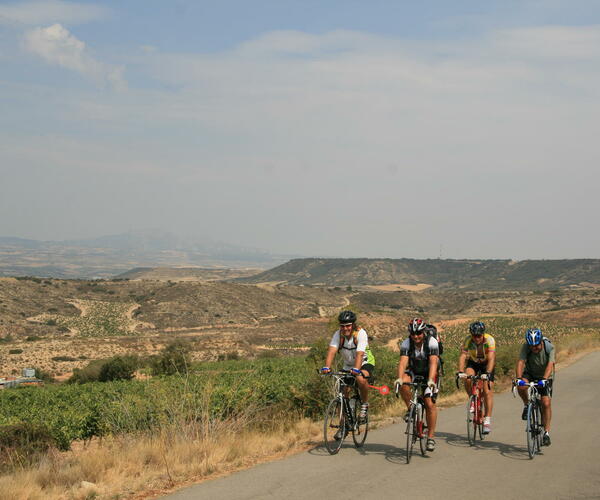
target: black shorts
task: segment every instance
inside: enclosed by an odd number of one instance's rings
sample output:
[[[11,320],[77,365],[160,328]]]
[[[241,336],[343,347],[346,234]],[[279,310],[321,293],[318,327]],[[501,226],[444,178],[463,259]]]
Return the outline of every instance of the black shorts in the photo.
[[[434,404],[435,404],[439,390],[439,387],[436,387],[433,391],[427,387],[423,392],[423,398],[431,398]],[[404,371],[404,373],[410,376],[412,381],[414,381],[415,376],[420,376],[427,380],[429,373],[421,373],[415,372],[409,369]],[[436,375],[436,382],[438,382],[438,378]]]
[[[544,387],[537,387],[538,393],[539,391],[540,396],[545,396],[552,397],[552,379],[548,379],[548,385]],[[522,378],[530,382],[537,382],[543,378],[534,377],[529,374],[525,372],[522,376]]]
[[[374,369],[374,365],[367,363],[368,364],[364,364],[361,366],[361,370],[363,370],[367,371],[369,375],[368,378],[368,382],[372,382]]]
[[[467,368],[472,368],[475,372],[476,375],[480,375],[484,373],[486,373],[487,367],[487,362],[485,363],[479,363],[475,362],[471,359],[469,359],[467,363]],[[489,381],[492,382],[494,381],[494,374],[495,370],[493,370],[489,375]]]

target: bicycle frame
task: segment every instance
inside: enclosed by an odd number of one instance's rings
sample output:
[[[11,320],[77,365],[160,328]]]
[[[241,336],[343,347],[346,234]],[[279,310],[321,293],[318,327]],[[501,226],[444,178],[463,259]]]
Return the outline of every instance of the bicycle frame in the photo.
[[[423,393],[427,386],[425,382],[425,378],[421,376],[415,376],[412,382],[403,382],[403,384],[412,388],[413,390],[405,434],[406,434],[406,453],[407,463],[409,463],[412,455],[412,449],[417,439],[419,439],[421,453],[424,457],[426,454],[427,427],[425,416],[425,405]]]
[[[361,447],[364,443],[368,430],[368,418],[366,422],[358,422],[357,413],[362,402],[354,376],[349,372],[344,370],[329,374],[334,378],[333,391],[333,398],[328,405],[325,416],[324,429],[324,439],[326,447],[330,454],[336,454],[339,450],[348,432],[352,432],[354,442],[356,447]],[[338,440],[329,440],[328,435],[328,429],[336,429],[341,434]],[[354,393],[346,395],[347,388],[352,389]]]
[[[543,384],[539,382],[528,382],[520,381],[516,384],[513,384],[513,396],[517,386],[528,386],[528,396],[526,430],[527,448],[530,459],[534,459],[535,455],[541,452],[542,439],[544,430],[541,415],[541,396],[537,387],[543,387]]]
[[[483,397],[483,380],[480,375],[467,375],[459,378],[457,374],[456,379],[456,384],[458,389],[458,379],[462,378],[471,380],[471,389],[470,396],[467,402],[467,436],[469,444],[473,447],[478,434],[480,440],[484,440],[483,427],[483,423],[485,411],[485,403]],[[488,388],[490,386],[488,379]]]

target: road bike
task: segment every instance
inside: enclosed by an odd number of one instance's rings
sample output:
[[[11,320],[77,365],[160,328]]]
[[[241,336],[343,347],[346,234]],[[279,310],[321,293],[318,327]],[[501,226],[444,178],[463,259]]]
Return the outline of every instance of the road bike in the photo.
[[[484,381],[480,375],[465,375],[461,377],[457,374],[456,377],[456,385],[458,389],[458,380],[461,378],[468,379],[472,381],[471,388],[471,394],[467,402],[466,411],[467,434],[469,445],[474,447],[477,437],[482,441],[485,435],[483,432],[483,425],[485,413],[485,404],[483,394],[483,385]],[[490,386],[488,379],[488,388]]]
[[[528,386],[528,396],[526,429],[527,448],[530,459],[534,459],[535,455],[541,452],[542,440],[543,440],[544,428],[541,415],[541,396],[538,389],[540,387],[544,387],[543,381],[531,382],[527,382],[520,380],[513,384],[513,395],[516,395],[516,386]]]
[[[422,456],[426,456],[427,430],[427,424],[425,416],[425,404],[423,395],[427,385],[425,377],[415,375],[412,382],[404,382],[401,384],[409,386],[413,389],[413,393],[408,413],[406,423],[407,423],[405,432],[406,436],[406,457],[407,463],[410,463],[414,445],[418,439]],[[398,397],[398,387],[396,387],[396,394]]]
[[[343,370],[329,374],[334,380],[333,389],[334,397],[326,407],[324,419],[324,439],[325,447],[331,455],[338,453],[347,434],[351,432],[355,446],[358,448],[362,447],[368,434],[369,422],[368,413],[366,419],[360,419],[359,416],[362,403],[356,382],[356,378],[348,371]]]

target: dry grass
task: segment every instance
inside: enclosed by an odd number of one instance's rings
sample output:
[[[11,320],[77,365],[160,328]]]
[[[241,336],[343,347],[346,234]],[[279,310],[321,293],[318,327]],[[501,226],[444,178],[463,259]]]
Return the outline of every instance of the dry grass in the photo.
[[[306,448],[320,439],[321,425],[303,418],[286,422],[279,422],[263,432],[241,430],[239,423],[225,422],[206,435],[205,430],[191,426],[163,431],[157,435],[134,435],[97,440],[86,447],[78,446],[71,452],[50,454],[38,467],[19,471],[0,477],[0,489],[3,499],[26,500],[81,500],[91,498],[145,498],[163,493],[185,485],[248,467],[256,463],[283,456]]]

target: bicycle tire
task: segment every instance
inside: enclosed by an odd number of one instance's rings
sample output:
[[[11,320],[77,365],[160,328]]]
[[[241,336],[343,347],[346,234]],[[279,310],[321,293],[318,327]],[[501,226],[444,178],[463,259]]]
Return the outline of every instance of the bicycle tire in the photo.
[[[536,404],[536,410],[535,408],[536,416],[536,451],[538,454],[541,453],[541,450],[543,438],[543,429],[541,413],[541,409],[539,404]]]
[[[535,411],[534,404],[530,402],[528,405],[527,416],[526,430],[527,442],[527,447],[529,458],[533,459],[536,453],[536,436],[537,428]]]
[[[415,410],[414,406],[410,409],[407,422],[406,431],[406,454],[407,464],[409,464],[411,459],[413,447],[415,440]]]
[[[477,429],[479,437],[480,440],[484,440],[485,436],[483,432],[483,424],[485,412],[485,407],[484,398],[480,397],[479,398],[479,406],[477,412],[477,416],[478,416],[477,420],[478,422]]]
[[[417,428],[419,440],[421,455],[426,456],[427,451],[426,447],[427,439],[427,429],[426,414],[424,406],[420,405],[418,413]]]
[[[324,421],[324,443],[327,450],[331,455],[337,454],[339,451],[346,436],[346,420],[342,403],[339,398],[335,398],[329,403],[325,412]],[[335,435],[339,430],[341,433],[341,439],[335,439]]]
[[[359,397],[355,396],[353,399],[355,400],[354,409],[354,425],[352,429],[352,435],[354,443],[356,448],[361,448],[364,444],[366,437],[368,433],[369,423],[369,414],[363,423],[359,420],[360,409],[362,402]]]
[[[473,395],[468,399],[466,408],[467,412],[467,436],[469,445],[472,446],[475,444],[475,437],[476,427],[475,420],[476,396]],[[475,411],[471,412],[471,406],[472,404]]]

